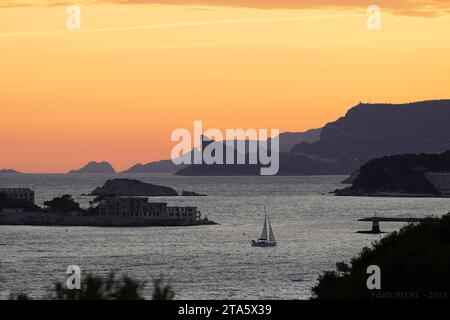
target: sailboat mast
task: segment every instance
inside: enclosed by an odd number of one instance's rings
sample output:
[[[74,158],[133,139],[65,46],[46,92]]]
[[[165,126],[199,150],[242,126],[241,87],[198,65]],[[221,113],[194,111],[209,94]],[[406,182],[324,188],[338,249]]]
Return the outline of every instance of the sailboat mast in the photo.
[[[267,217],[265,212],[265,214],[264,223],[262,233],[260,239],[265,240],[267,240],[268,237],[267,232]],[[264,211],[266,211],[265,208],[264,206]]]
[[[275,241],[275,239],[271,225],[270,221],[268,218],[269,232],[269,241]]]

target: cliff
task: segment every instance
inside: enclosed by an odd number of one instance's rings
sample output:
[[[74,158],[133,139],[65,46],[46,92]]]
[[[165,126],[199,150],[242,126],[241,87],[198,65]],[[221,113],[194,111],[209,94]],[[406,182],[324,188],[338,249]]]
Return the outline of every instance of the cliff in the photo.
[[[347,170],[349,174],[368,161],[378,157],[397,154],[414,153],[437,153],[450,149],[450,130],[448,130],[448,122],[450,118],[450,100],[436,100],[402,104],[360,104],[350,109],[345,116],[333,122],[328,123],[322,130],[320,140],[311,144],[301,143],[293,148],[292,152],[314,158],[318,161],[333,161],[339,164]]]

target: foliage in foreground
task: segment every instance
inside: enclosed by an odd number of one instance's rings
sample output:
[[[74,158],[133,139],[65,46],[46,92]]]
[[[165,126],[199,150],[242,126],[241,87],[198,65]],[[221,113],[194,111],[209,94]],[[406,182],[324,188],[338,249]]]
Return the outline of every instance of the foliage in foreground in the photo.
[[[72,290],[68,289],[65,283],[56,282],[47,299],[56,300],[144,300],[143,290],[145,286],[145,282],[141,282],[125,275],[117,279],[115,273],[111,273],[106,277],[90,274],[83,278],[81,282],[81,288]],[[152,296],[152,300],[172,300],[175,294],[170,285],[166,285],[160,278],[153,281],[154,286]],[[32,299],[26,294],[10,294],[10,300],[27,300]]]
[[[372,297],[373,292],[367,289],[366,282],[369,276],[366,272],[368,265],[378,265],[381,270],[381,289],[378,293],[397,293],[404,292],[415,293],[422,298],[426,298],[433,294],[441,293],[449,299],[450,289],[450,213],[440,218],[429,218],[419,223],[407,225],[398,231],[392,233],[378,241],[373,243],[372,248],[364,247],[358,256],[354,257],[349,265],[343,262],[337,262],[335,271],[327,271],[320,275],[317,283],[312,289],[313,299],[368,299]]]

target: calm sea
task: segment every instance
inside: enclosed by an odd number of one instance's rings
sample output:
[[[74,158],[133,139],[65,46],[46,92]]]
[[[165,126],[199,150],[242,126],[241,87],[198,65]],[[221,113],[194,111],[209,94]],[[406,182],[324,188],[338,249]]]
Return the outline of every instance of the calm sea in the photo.
[[[53,281],[65,281],[67,265],[79,265],[84,273],[92,272],[104,274],[114,271],[147,281],[147,295],[151,290],[151,279],[163,277],[171,283],[178,299],[306,299],[310,297],[311,289],[321,271],[333,268],[337,261],[347,261],[367,245],[382,236],[357,234],[357,230],[371,229],[370,223],[355,221],[360,218],[375,215],[419,217],[427,215],[442,215],[450,210],[450,199],[336,197],[328,192],[340,187],[341,176],[291,177],[182,177],[160,174],[130,175],[0,175],[0,187],[30,187],[36,191],[36,202],[41,205],[45,200],[68,192],[86,207],[90,198],[80,196],[103,184],[107,179],[121,176],[173,187],[178,191],[186,190],[204,193],[208,197],[155,197],[154,201],[163,201],[171,205],[193,205],[199,207],[202,213],[220,224],[216,226],[125,228],[0,226],[0,294],[3,298],[10,292],[26,292],[37,298],[45,296]],[[278,246],[273,248],[252,248],[249,241],[258,237],[262,229],[264,204],[271,219]],[[385,223],[380,226],[386,231],[398,230],[403,223]]]

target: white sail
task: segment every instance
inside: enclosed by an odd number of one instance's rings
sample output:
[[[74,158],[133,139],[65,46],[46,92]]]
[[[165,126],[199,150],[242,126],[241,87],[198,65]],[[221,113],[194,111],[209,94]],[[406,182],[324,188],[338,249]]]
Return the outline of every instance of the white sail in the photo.
[[[264,224],[262,232],[260,239],[263,240],[267,240],[267,220],[265,216]]]
[[[276,241],[274,236],[270,221],[271,220],[267,219],[269,224],[269,241],[273,241],[274,242]]]
[[[264,214],[265,212],[264,219],[264,224],[261,236],[257,241],[253,240],[251,241],[251,245],[254,247],[275,247],[276,245],[275,237],[274,236],[270,221],[267,217],[266,209],[264,206]],[[269,240],[268,237],[268,229],[266,228],[269,228]]]

